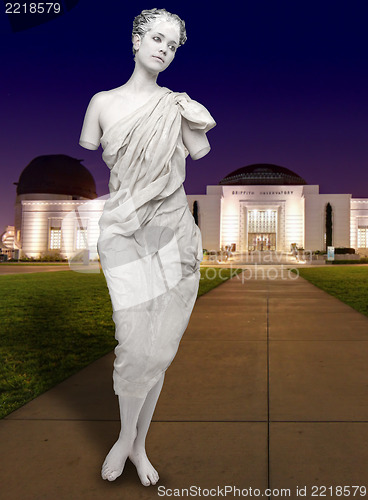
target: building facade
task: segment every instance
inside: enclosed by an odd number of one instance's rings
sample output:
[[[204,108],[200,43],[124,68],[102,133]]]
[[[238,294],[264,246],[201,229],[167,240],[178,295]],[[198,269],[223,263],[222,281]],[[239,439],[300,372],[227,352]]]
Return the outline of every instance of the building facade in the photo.
[[[195,201],[197,222],[201,230],[204,249],[215,251],[229,247],[238,252],[267,251],[290,252],[292,245],[312,251],[325,251],[328,236],[326,227],[327,205],[331,208],[331,246],[353,248],[361,255],[368,255],[368,199],[357,199],[348,194],[320,194],[318,185],[308,185],[305,180],[291,170],[273,164],[254,164],[239,169],[229,174],[216,185],[208,185],[205,195],[187,195],[188,203],[192,213]],[[63,257],[69,258],[88,249],[90,259],[98,259],[96,243],[99,233],[98,221],[101,215],[106,197],[97,198],[95,182],[89,171],[78,160],[65,155],[48,155],[35,158],[23,171],[17,184],[17,194],[15,208],[14,248],[19,249],[21,256],[38,258],[46,255],[59,254]]]
[[[81,251],[88,247],[89,242],[97,241],[99,232],[98,221],[103,208],[104,201],[97,199],[95,180],[88,169],[81,164],[81,160],[76,159],[66,155],[45,155],[33,159],[22,172],[17,183],[17,192],[15,204],[14,248],[19,249],[20,257],[39,258],[47,255],[54,256],[69,257],[71,253]],[[70,214],[80,215],[72,218]],[[95,205],[89,204],[96,199]]]
[[[229,174],[217,186],[207,186],[206,195],[187,195],[190,208],[197,201],[198,223],[202,233],[203,247],[210,251],[230,246],[240,252],[256,251],[290,251],[292,245],[312,251],[324,251],[326,247],[326,208],[329,203],[332,209],[332,237],[331,246],[337,247],[354,248],[359,254],[368,255],[368,199],[353,199],[350,194],[320,194],[318,185],[308,185],[305,180],[293,172],[283,167],[267,164],[257,164],[244,167]]]

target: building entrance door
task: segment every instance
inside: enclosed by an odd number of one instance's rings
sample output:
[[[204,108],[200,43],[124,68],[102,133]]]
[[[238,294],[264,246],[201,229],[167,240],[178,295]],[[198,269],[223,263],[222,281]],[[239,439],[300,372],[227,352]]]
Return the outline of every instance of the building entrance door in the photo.
[[[276,251],[276,233],[248,233],[248,251]]]
[[[248,251],[276,251],[277,218],[277,210],[273,209],[253,209],[248,211]]]

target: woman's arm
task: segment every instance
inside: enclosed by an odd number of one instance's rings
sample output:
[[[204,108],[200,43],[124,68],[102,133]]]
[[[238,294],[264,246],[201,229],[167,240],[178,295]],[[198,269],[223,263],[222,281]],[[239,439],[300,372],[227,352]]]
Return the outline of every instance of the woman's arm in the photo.
[[[190,129],[189,125],[186,119],[183,116],[182,121],[182,134],[183,142],[193,160],[199,159],[205,156],[209,152],[211,148],[208,141],[206,134],[203,130],[194,130]]]
[[[90,150],[95,150],[99,148],[100,141],[102,134],[102,130],[99,123],[99,118],[101,107],[102,102],[104,98],[103,91],[94,95],[90,101],[86,112],[80,137],[79,144],[83,147]]]

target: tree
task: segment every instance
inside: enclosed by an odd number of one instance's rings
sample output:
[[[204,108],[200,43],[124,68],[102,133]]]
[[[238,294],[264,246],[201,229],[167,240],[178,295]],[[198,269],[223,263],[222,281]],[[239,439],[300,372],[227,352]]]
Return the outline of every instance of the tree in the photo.
[[[193,206],[193,216],[196,224],[198,227],[198,205],[197,201],[194,201]]]
[[[326,208],[326,252],[328,246],[332,246],[332,207],[330,203],[327,203]]]

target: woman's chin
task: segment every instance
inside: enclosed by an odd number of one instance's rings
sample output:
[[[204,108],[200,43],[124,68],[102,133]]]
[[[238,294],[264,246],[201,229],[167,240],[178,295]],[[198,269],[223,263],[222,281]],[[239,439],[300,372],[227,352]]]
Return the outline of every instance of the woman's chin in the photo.
[[[143,64],[139,61],[138,63],[136,60],[136,66],[137,66],[142,70],[147,73],[153,75],[157,75],[165,69],[167,69],[159,66],[158,65],[158,64],[154,62],[153,63]]]
[[[161,67],[157,67],[157,65],[149,65],[151,66],[147,66],[146,69],[149,73],[156,75],[157,75],[162,72],[167,68],[162,66]]]

